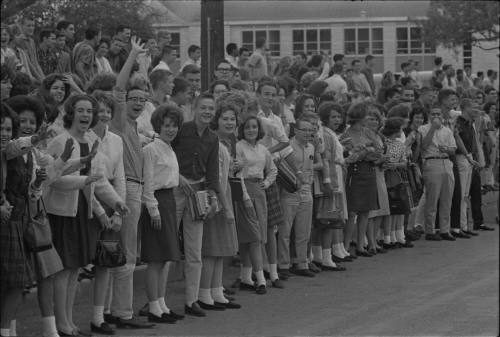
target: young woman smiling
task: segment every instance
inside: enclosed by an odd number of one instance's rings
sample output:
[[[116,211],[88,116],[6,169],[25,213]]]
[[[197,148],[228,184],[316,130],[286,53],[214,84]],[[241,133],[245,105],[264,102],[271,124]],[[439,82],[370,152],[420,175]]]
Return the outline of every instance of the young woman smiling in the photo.
[[[220,100],[217,105],[216,112],[210,128],[215,131],[219,137],[219,166],[221,211],[215,214],[215,216],[204,221],[204,228],[202,249],[203,263],[200,286],[199,302],[201,309],[210,310],[237,309],[242,307],[238,304],[230,301],[224,296],[222,280],[223,274],[223,258],[236,255],[237,249],[237,239],[230,185],[228,179],[230,175],[241,168],[240,161],[231,159],[235,156],[235,138],[234,134],[237,126],[237,114],[240,108]]]
[[[81,170],[55,180],[44,191],[44,197],[53,235],[53,243],[61,258],[65,269],[55,275],[55,286],[58,290],[55,294],[55,308],[56,322],[59,332],[72,335],[79,334],[80,331],[73,322],[72,312],[76,291],[78,269],[87,265],[93,261],[95,255],[97,236],[99,229],[94,222],[89,221],[95,213],[102,227],[111,229],[111,221],[98,201],[95,196],[120,213],[126,213],[126,206],[107,180],[103,179],[104,166],[102,154],[98,154],[84,166]],[[63,118],[65,131],[56,137],[48,144],[47,153],[53,156],[60,156],[63,151],[64,144],[68,138],[72,138],[74,142],[74,149],[70,157],[78,157],[97,152],[98,143],[95,134],[86,131],[97,123],[98,103],[94,98],[86,95],[74,95],[67,100],[64,107],[65,113]]]

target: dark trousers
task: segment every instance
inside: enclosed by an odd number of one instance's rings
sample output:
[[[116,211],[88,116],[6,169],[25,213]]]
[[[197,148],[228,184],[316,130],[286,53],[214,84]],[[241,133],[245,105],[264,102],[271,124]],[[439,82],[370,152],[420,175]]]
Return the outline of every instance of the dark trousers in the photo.
[[[472,173],[470,191],[469,193],[470,197],[472,218],[473,220],[474,226],[478,226],[483,224],[482,202],[481,179],[479,170],[474,169]]]
[[[461,199],[462,199],[461,192],[461,187],[459,171],[457,163],[455,158],[452,159],[453,165],[453,171],[455,182],[452,200],[451,213],[451,228],[460,230]]]

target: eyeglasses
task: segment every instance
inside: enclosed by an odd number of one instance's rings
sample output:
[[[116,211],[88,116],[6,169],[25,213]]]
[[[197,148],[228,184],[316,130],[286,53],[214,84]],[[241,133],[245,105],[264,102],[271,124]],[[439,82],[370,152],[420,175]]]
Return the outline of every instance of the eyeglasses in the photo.
[[[133,97],[129,97],[128,100],[133,102],[136,103],[145,103],[146,101],[146,99],[145,98]]]
[[[218,71],[226,73],[231,71],[231,69],[229,68],[217,68]]]
[[[297,128],[296,130],[304,132],[313,133],[317,131],[314,129],[301,129]]]

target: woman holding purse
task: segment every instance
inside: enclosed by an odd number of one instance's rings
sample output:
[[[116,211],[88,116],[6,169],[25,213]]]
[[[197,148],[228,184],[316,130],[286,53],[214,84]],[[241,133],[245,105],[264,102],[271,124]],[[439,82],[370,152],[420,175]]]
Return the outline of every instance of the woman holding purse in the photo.
[[[321,209],[320,204],[316,212],[316,223],[321,222],[327,222],[325,232],[322,237],[322,244],[323,250],[331,249],[330,255],[328,251],[323,251],[323,259],[325,256],[332,256],[336,261],[333,262],[353,261],[345,248],[342,239],[342,235],[348,216],[343,165],[344,161],[343,153],[344,149],[335,131],[340,128],[343,122],[342,108],[338,104],[331,102],[326,102],[321,104],[318,110],[319,116],[323,125],[325,145],[325,158],[328,162],[331,182],[333,190],[330,196],[326,195],[322,204],[331,206],[336,205],[334,214],[328,214],[332,208]],[[337,267],[344,268],[340,267],[337,263]]]
[[[44,192],[44,197],[53,235],[53,243],[63,262],[64,270],[55,275],[54,286],[58,290],[55,294],[55,308],[56,322],[59,332],[66,334],[77,334],[81,332],[73,322],[72,311],[76,292],[78,269],[90,264],[94,259],[99,228],[91,220],[94,214],[104,228],[111,228],[111,221],[96,198],[97,196],[110,207],[124,215],[128,210],[124,203],[107,180],[103,179],[104,167],[104,160],[103,155],[97,152],[98,142],[94,133],[86,132],[97,123],[98,103],[93,97],[86,95],[74,95],[67,100],[64,107],[66,113],[63,118],[65,131],[51,140],[47,148],[47,153],[55,157],[60,156],[63,151],[65,142],[71,137],[75,143],[71,158],[97,153],[95,157],[84,165],[79,171],[61,177],[50,183],[48,187]]]
[[[239,109],[232,104],[219,99],[217,103],[216,113],[210,127],[219,135],[219,166],[220,188],[221,193],[219,197],[221,211],[217,213],[212,217],[205,219],[202,247],[203,264],[201,277],[199,299],[198,303],[202,309],[211,310],[237,309],[242,306],[230,301],[224,296],[222,279],[223,275],[223,261],[224,257],[234,256],[238,250],[236,230],[231,191],[228,178],[235,171],[240,170],[240,163],[236,160],[232,160],[231,153],[235,154],[235,138],[234,134],[237,126],[237,113]]]

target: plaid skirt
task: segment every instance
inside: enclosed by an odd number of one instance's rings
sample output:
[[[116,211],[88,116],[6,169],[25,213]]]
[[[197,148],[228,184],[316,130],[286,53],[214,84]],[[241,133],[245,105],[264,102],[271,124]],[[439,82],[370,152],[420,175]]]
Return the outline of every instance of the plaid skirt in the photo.
[[[267,208],[267,215],[268,219],[267,223],[268,227],[279,226],[283,224],[283,213],[280,202],[280,197],[279,188],[277,184],[273,183],[269,188],[265,190],[266,194]]]
[[[32,254],[28,253],[25,246],[23,234],[27,221],[27,216],[22,219],[16,220],[12,220],[5,222],[0,225],[0,291],[3,297],[5,291],[12,289],[22,289],[27,285],[31,285],[36,278],[34,272]]]

